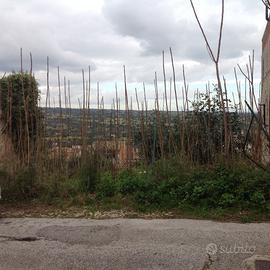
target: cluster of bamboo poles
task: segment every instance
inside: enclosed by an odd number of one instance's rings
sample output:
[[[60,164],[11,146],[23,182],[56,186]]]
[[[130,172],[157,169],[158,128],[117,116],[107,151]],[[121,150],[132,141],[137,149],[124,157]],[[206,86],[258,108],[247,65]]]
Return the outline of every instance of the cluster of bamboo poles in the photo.
[[[237,101],[232,90],[233,102],[229,101],[226,78],[221,79],[213,86],[217,94],[223,119],[223,124],[221,128],[221,135],[218,150],[210,144],[214,127],[210,119],[215,112],[211,112],[213,92],[209,82],[204,90],[195,90],[193,98],[186,77],[186,72],[184,64],[181,71],[182,86],[179,90],[173,53],[171,47],[169,51],[172,75],[168,81],[165,60],[165,51],[162,52],[162,81],[158,77],[157,72],[154,73],[153,89],[155,96],[154,108],[149,105],[148,90],[146,84],[142,82],[143,96],[139,97],[137,87],[134,91],[129,91],[125,65],[123,69],[124,101],[124,108],[121,108],[121,100],[117,83],[115,86],[115,94],[110,110],[105,109],[105,97],[100,94],[100,83],[96,82],[97,109],[91,108],[93,93],[92,75],[90,65],[87,71],[82,70],[82,96],[78,99],[80,130],[78,138],[74,141],[73,125],[74,118],[72,106],[72,83],[65,76],[62,80],[59,66],[57,70],[58,104],[52,99],[50,81],[50,65],[49,56],[47,58],[46,97],[43,117],[36,118],[37,134],[34,141],[30,125],[34,125],[28,110],[29,100],[29,95],[23,97],[25,127],[20,135],[23,164],[35,163],[53,169],[66,169],[72,160],[73,166],[79,167],[94,159],[98,161],[99,166],[108,166],[113,169],[125,166],[129,167],[138,162],[148,164],[159,159],[163,160],[175,156],[187,158],[191,161],[198,161],[199,151],[208,153],[207,162],[212,162],[216,156],[223,155],[226,159],[230,159],[234,153],[236,148],[234,134],[230,121],[231,112],[238,114],[242,123],[242,134],[248,125],[249,115],[246,105],[243,101],[242,86],[236,67],[234,72],[237,97]],[[245,78],[244,91],[244,100],[248,100],[251,108],[259,112],[259,108],[255,94],[254,77],[254,52],[253,52],[246,67],[246,71],[238,64],[238,70]],[[198,118],[195,104],[200,104],[202,96],[206,97],[205,103],[208,114],[206,120],[203,125],[197,125]],[[56,107],[58,112],[55,136],[48,136],[49,118]],[[8,100],[7,119],[12,119],[12,101]],[[34,78],[32,64],[32,55],[30,52],[30,76]],[[208,142],[204,145],[201,134],[206,134]],[[23,58],[21,49],[21,73],[23,78]],[[10,87],[8,96],[12,99],[12,87]],[[206,149],[198,150],[200,144]],[[11,121],[7,127],[11,128]],[[135,96],[135,102],[131,98]],[[23,79],[22,88],[24,88]]]
[[[200,134],[206,132],[210,142],[212,129],[210,121],[206,122],[204,126],[200,126],[201,130],[195,130],[197,118],[193,105],[201,102],[201,94],[207,97],[208,117],[211,117],[212,94],[210,83],[207,83],[204,91],[196,90],[193,98],[186,77],[185,65],[182,66],[182,76],[183,84],[179,92],[176,70],[171,47],[169,51],[171,63],[172,77],[167,80],[167,71],[165,67],[165,51],[162,52],[162,62],[163,90],[160,89],[160,81],[155,71],[153,85],[155,96],[154,108],[150,108],[147,94],[148,90],[143,82],[143,97],[139,97],[137,87],[134,91],[129,91],[125,66],[123,67],[124,103],[124,109],[121,108],[121,101],[117,84],[115,84],[115,94],[110,110],[105,109],[105,97],[100,94],[100,82],[96,83],[97,109],[91,109],[93,91],[90,65],[86,74],[85,70],[82,70],[82,96],[77,100],[80,113],[80,138],[76,143],[75,150],[79,145],[80,155],[76,151],[77,164],[85,164],[94,156],[98,156],[99,160],[110,159],[109,163],[114,167],[125,166],[130,167],[136,160],[146,164],[159,159],[165,159],[174,155],[186,157],[193,161],[193,156],[200,139]],[[235,112],[241,116],[242,127],[247,127],[249,119],[248,112],[243,100],[242,85],[238,78],[238,74],[235,67],[234,72],[238,101],[232,92],[233,102],[229,101],[226,78],[213,86],[217,92],[224,120],[221,132],[220,147],[218,152],[210,146],[207,150],[213,158],[216,155],[224,155],[227,159],[231,158],[235,148],[232,128],[229,120],[231,112]],[[64,77],[62,86],[61,80],[60,69],[58,66],[58,105],[53,105],[59,109],[57,137],[56,142],[47,143],[51,140],[46,135],[45,128],[46,146],[56,147],[58,153],[53,156],[57,165],[65,163],[66,142],[73,139],[71,135],[72,121],[71,82]],[[254,85],[254,52],[249,58],[249,63],[246,67],[246,74],[238,64],[238,69],[245,77],[244,99],[249,101],[252,108],[259,110],[256,99]],[[50,71],[49,58],[47,58],[47,86],[45,106],[45,123],[47,123],[51,108]],[[120,160],[120,151],[124,151],[121,162]],[[135,107],[132,99],[135,94]],[[68,145],[71,147],[73,142]]]

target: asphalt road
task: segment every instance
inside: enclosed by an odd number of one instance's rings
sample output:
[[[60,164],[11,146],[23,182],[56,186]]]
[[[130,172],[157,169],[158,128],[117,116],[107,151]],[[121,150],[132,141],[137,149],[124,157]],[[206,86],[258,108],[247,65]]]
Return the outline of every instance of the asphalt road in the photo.
[[[155,220],[121,219],[104,220],[76,219],[2,219],[0,221],[0,269],[6,270],[13,269],[28,270],[35,269],[107,269],[153,269],[204,270],[209,269],[228,270],[241,269],[240,265],[244,259],[250,257],[254,254],[270,254],[270,224],[240,224],[193,220]]]

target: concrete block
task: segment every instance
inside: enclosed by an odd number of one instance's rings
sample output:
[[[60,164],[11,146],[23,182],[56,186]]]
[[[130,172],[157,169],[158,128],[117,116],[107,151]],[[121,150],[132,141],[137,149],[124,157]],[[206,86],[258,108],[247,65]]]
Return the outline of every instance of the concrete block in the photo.
[[[242,266],[242,270],[270,270],[270,256],[268,255],[264,256],[260,255],[255,255],[249,258],[244,261],[243,260]]]

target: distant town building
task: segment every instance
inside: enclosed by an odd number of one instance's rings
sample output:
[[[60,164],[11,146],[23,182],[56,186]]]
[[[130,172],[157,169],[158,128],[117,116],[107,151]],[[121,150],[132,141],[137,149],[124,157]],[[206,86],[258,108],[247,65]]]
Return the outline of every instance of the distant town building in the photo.
[[[87,146],[87,151],[96,150],[103,158],[111,160],[120,168],[126,167],[130,163],[134,163],[140,160],[139,156],[139,152],[138,148],[132,145],[128,145],[126,140],[99,140],[90,145]],[[62,158],[69,161],[80,158],[82,154],[82,145],[73,145],[70,147],[64,146],[60,147],[57,143],[54,143],[51,148],[49,152],[49,157],[52,159],[58,159],[61,152]]]

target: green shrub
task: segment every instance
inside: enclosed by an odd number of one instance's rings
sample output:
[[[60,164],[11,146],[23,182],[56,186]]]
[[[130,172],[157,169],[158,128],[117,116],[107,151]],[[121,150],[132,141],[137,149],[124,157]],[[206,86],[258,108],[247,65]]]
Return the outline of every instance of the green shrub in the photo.
[[[266,201],[263,193],[259,191],[257,191],[252,194],[250,199],[252,203],[254,203],[256,205],[264,205]]]
[[[81,182],[80,179],[76,178],[64,178],[60,180],[60,182],[61,186],[59,188],[61,192],[63,197],[73,197],[79,194],[84,192],[84,190]]]
[[[9,174],[6,170],[2,169],[0,171],[0,184],[1,190],[2,200],[8,199],[10,195],[9,193],[12,192],[12,187],[10,179],[11,178]]]
[[[18,171],[15,177],[12,177],[6,173],[0,171],[0,180],[5,182],[4,188],[7,195],[11,197],[18,198],[32,198],[41,194],[49,200],[65,198],[72,199],[79,197],[82,194],[88,192],[96,193],[96,197],[93,195],[93,200],[96,198],[108,206],[113,204],[116,197],[118,208],[124,201],[128,201],[134,206],[140,209],[169,209],[185,207],[191,209],[205,209],[202,211],[221,211],[237,209],[246,210],[252,209],[256,211],[269,212],[270,206],[270,172],[236,164],[232,167],[220,165],[211,168],[197,167],[185,167],[181,166],[181,162],[174,161],[160,161],[150,166],[146,169],[135,169],[123,170],[113,174],[109,172],[98,175],[97,163],[94,159],[81,168],[80,172],[75,175],[70,177],[66,176],[56,177],[52,175],[40,180],[35,169],[31,168]]]
[[[145,207],[168,208],[174,208],[183,204],[187,205],[204,207],[206,209],[224,209],[234,207],[250,208],[256,206],[265,207],[270,201],[269,197],[270,183],[270,173],[243,166],[227,167],[223,166],[219,166],[210,169],[200,168],[181,168],[180,164],[174,161],[173,163],[168,162],[155,164],[146,171],[140,170],[128,170],[122,171],[116,176],[118,189],[114,184],[110,187],[111,181],[106,180],[106,184],[102,189],[108,188],[107,192],[103,192],[103,196],[110,195],[110,190],[113,190],[113,194],[118,192],[123,196],[131,195],[135,203]],[[159,179],[156,179],[161,165],[165,171],[160,174]],[[166,178],[166,169],[173,171],[172,176],[169,170]]]
[[[219,205],[224,208],[232,207],[235,204],[236,200],[234,195],[229,193],[226,193],[222,194],[222,195],[219,201]]]
[[[37,193],[37,189],[36,191],[37,185],[36,187],[37,179],[37,175],[36,170],[32,167],[24,169],[20,171],[19,171],[15,179],[16,185],[18,185],[19,192],[20,192],[23,198],[32,197],[34,197]]]
[[[182,179],[186,177],[186,173],[188,168],[190,168],[190,164],[185,164],[182,159],[176,158],[171,158],[173,159],[165,160],[160,160],[154,163],[149,169],[152,177],[156,182],[160,182],[168,180],[173,178]]]
[[[148,177],[148,173],[142,170],[124,170],[126,171],[122,171],[119,173],[117,178],[119,183],[119,192],[124,195],[129,194],[133,194],[140,190],[144,191],[147,187],[149,178]]]
[[[83,191],[88,192],[94,192],[96,188],[96,185],[99,179],[98,165],[95,158],[92,159],[84,165],[82,167],[80,170],[79,174],[79,178],[81,182],[81,184]]]
[[[113,197],[117,192],[117,184],[115,180],[116,179],[113,179],[112,175],[108,173],[106,173],[101,176],[96,188],[97,196],[99,198]]]
[[[0,182],[2,190],[2,195],[4,200],[19,200],[37,198],[40,193],[41,187],[39,183],[37,173],[34,167],[31,167],[27,168],[23,168],[18,170],[14,176],[9,175],[6,171],[1,171],[0,176],[1,182]]]

